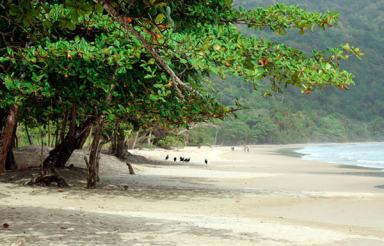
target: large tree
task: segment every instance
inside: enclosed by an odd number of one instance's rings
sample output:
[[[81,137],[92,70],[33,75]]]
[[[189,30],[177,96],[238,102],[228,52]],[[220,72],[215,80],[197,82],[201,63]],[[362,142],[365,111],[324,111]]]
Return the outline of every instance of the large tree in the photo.
[[[0,5],[2,9],[0,23],[2,30],[0,44],[1,79],[0,120],[1,137],[0,148],[0,172],[4,170],[7,157],[10,153],[18,114],[32,118],[40,125],[55,121],[65,136],[44,162],[44,167],[54,172],[54,167],[63,166],[75,148],[79,148],[93,125],[95,130],[88,167],[90,176],[87,187],[91,188],[96,186],[97,154],[100,148],[101,132],[107,118],[120,122],[129,121],[144,127],[163,126],[186,126],[191,123],[225,116],[233,110],[221,106],[209,94],[209,75],[214,74],[222,76],[231,75],[242,77],[256,88],[264,77],[271,81],[271,90],[279,91],[280,87],[290,84],[308,94],[317,87],[334,86],[344,89],[353,83],[352,74],[339,68],[340,60],[347,59],[347,53],[361,55],[359,50],[348,45],[323,51],[314,51],[312,56],[308,56],[299,50],[255,37],[247,37],[239,32],[236,25],[247,25],[253,28],[272,31],[280,35],[290,28],[297,28],[302,32],[316,27],[325,28],[337,24],[338,14],[309,12],[294,6],[278,4],[270,7],[247,10],[233,8],[231,0],[158,1],[154,0],[118,1],[87,1],[83,0],[49,1],[20,1],[2,0]]]

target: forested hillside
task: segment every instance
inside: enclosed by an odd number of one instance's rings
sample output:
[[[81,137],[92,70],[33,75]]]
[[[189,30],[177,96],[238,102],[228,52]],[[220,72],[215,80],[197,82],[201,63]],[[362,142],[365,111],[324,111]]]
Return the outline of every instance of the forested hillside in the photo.
[[[340,15],[340,23],[336,26],[325,31],[318,29],[300,36],[297,30],[291,32],[286,35],[278,35],[268,32],[257,32],[239,24],[240,29],[247,34],[259,36],[276,41],[282,41],[290,46],[302,49],[309,53],[314,49],[323,49],[340,44],[349,43],[362,49],[365,54],[362,60],[355,58],[350,59],[343,64],[344,68],[354,73],[356,84],[345,91],[330,89],[314,92],[310,95],[303,94],[292,88],[285,88],[282,93],[273,93],[272,97],[264,98],[265,88],[259,88],[258,92],[251,94],[251,88],[246,88],[237,78],[228,78],[224,80],[216,81],[219,85],[218,96],[226,103],[231,104],[237,98],[248,109],[237,113],[237,118],[228,119],[222,123],[218,123],[218,127],[209,129],[195,129],[191,135],[191,142],[195,144],[202,143],[232,144],[255,143],[325,142],[332,141],[351,141],[384,140],[384,72],[383,68],[384,60],[384,6],[383,1],[333,0],[314,1],[306,0],[302,1],[294,0],[275,1],[269,0],[236,0],[235,5],[248,8],[262,7],[279,2],[298,5],[310,10],[331,11],[338,11]]]

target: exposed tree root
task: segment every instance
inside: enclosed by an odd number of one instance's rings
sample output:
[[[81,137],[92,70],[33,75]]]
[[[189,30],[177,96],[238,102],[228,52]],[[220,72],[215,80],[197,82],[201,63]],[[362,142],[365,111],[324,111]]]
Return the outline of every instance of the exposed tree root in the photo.
[[[57,171],[53,168],[51,168],[49,174],[44,173],[44,172],[40,175],[28,182],[27,184],[30,185],[51,186],[51,183],[56,183],[57,186],[61,188],[69,187],[68,183],[65,180],[62,176],[57,173]]]
[[[132,166],[129,162],[126,162],[126,164],[129,170],[130,175],[134,175],[135,174],[134,170]]]

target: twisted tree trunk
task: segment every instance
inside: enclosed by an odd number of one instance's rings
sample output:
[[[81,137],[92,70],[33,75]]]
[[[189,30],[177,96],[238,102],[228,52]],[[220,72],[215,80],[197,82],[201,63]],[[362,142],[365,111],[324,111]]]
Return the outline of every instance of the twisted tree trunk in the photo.
[[[66,163],[72,154],[74,150],[80,148],[85,141],[89,134],[91,128],[95,120],[93,117],[90,117],[79,126],[74,126],[72,130],[69,131],[63,141],[59,144],[52,150],[50,152],[48,157],[44,160],[43,165],[44,170],[50,166],[64,168]]]
[[[63,177],[57,172],[56,167],[63,168],[75,149],[78,149],[84,141],[83,139],[87,137],[92,126],[95,120],[94,117],[91,117],[86,120],[79,126],[73,125],[69,128],[71,128],[62,142],[56,146],[53,150],[50,151],[49,156],[45,159],[43,163],[41,175],[36,178],[31,180],[29,184],[33,185],[37,184],[47,186],[51,184],[52,182],[57,183],[57,186],[62,187],[67,187],[69,186]]]
[[[103,127],[105,115],[105,113],[101,112],[96,119],[94,129],[94,133],[93,140],[91,145],[91,149],[89,159],[89,163],[85,157],[85,159],[87,166],[88,169],[87,186],[88,189],[92,189],[96,188],[96,185],[99,180],[99,158],[101,147],[100,141],[101,139],[101,135]],[[112,99],[112,92],[115,88],[115,84],[111,84],[111,89],[106,99],[106,103],[109,105]]]

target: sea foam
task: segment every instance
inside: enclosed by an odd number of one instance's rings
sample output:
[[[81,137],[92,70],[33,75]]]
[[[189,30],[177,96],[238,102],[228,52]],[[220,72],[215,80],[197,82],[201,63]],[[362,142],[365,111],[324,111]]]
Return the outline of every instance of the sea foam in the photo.
[[[296,152],[303,154],[303,159],[310,160],[315,160],[324,161],[329,163],[349,165],[365,167],[374,168],[384,169],[384,143],[351,143],[349,144],[340,144],[318,145],[311,145],[307,146],[302,149],[296,151]]]

